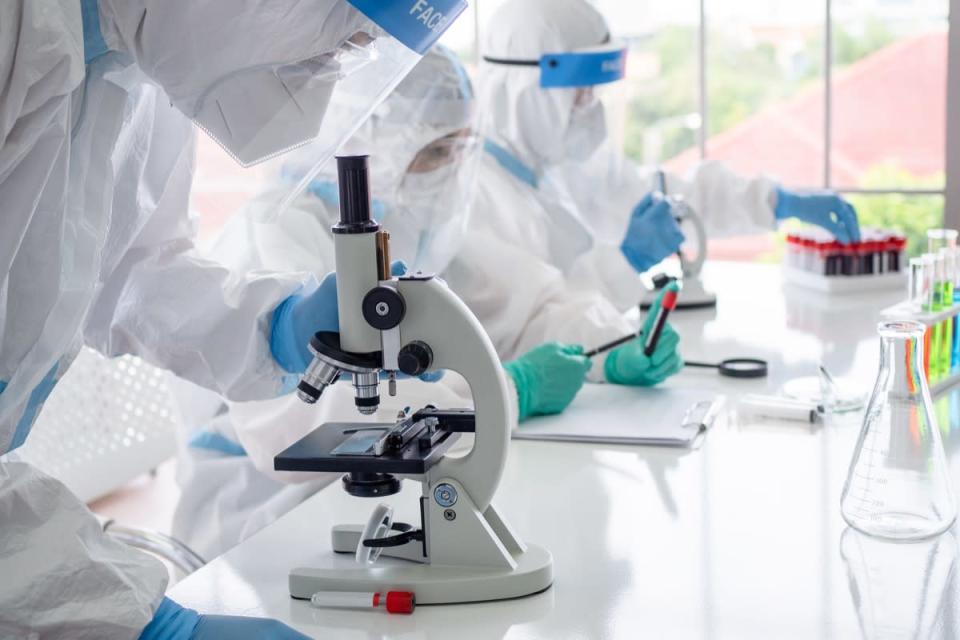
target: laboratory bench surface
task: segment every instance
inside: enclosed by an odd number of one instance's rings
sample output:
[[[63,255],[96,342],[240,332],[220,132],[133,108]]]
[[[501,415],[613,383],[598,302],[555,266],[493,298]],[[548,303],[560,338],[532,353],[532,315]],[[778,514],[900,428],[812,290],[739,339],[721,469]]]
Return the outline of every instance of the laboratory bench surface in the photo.
[[[860,423],[860,414],[834,418],[822,426],[770,421],[745,421],[729,410],[695,451],[663,448],[514,441],[495,503],[524,540],[544,546],[554,554],[553,588],[532,597],[503,602],[421,607],[411,616],[317,609],[287,596],[288,569],[310,564],[312,556],[330,551],[329,532],[333,524],[365,521],[374,502],[350,497],[335,484],[174,587],[170,597],[203,612],[277,617],[314,638],[514,638],[761,638],[950,638],[960,636],[956,532],[919,544],[883,543],[847,529],[840,515],[839,498]],[[731,409],[740,393],[775,391],[786,379],[812,374],[822,360],[833,373],[869,390],[876,374],[880,351],[875,330],[880,310],[898,301],[903,291],[831,297],[783,286],[777,267],[727,263],[709,264],[704,281],[720,295],[717,309],[674,313],[671,320],[682,337],[681,351],[688,360],[746,356],[769,359],[771,377],[757,382],[723,379],[713,372],[685,371],[668,384],[712,387],[728,396]],[[419,485],[406,481],[404,491],[387,499],[402,520],[415,522]],[[936,401],[946,429],[960,429],[960,396],[950,391]],[[960,434],[951,432],[945,440],[954,478],[960,480]]]

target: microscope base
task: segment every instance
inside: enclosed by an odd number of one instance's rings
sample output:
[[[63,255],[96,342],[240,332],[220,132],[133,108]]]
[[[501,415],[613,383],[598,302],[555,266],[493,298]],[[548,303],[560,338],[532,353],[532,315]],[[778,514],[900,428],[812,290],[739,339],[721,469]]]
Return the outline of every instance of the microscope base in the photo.
[[[351,562],[349,567],[324,569],[296,568],[289,574],[289,586],[292,597],[306,600],[319,591],[379,592],[397,590],[414,592],[417,604],[450,604],[510,599],[536,594],[549,588],[552,582],[552,556],[547,550],[534,545],[527,545],[526,550],[513,554],[516,568],[490,568],[463,566],[437,566],[411,563],[401,560],[381,562],[366,568]]]

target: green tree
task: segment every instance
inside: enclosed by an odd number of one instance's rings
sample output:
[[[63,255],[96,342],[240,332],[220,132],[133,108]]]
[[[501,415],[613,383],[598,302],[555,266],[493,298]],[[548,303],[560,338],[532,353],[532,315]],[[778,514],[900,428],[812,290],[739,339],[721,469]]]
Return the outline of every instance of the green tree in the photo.
[[[944,217],[944,203],[941,195],[924,195],[884,194],[880,195],[852,195],[848,198],[856,208],[862,226],[899,230],[908,237],[908,253],[914,257],[927,250],[926,233],[928,229],[942,226]],[[907,188],[941,188],[944,182],[944,173],[923,178],[917,177],[893,164],[880,164],[869,169],[860,183],[863,188],[885,188],[892,184]]]
[[[802,50],[791,56],[791,68],[778,59],[775,47],[766,42],[753,43],[728,30],[714,29],[708,34],[709,130],[712,135],[725,131],[748,118],[763,107],[794,95],[808,86],[813,86],[822,79],[823,33],[808,37]],[[652,55],[657,62],[660,72],[657,77],[632,87],[635,96],[629,107],[625,136],[625,152],[632,158],[643,159],[644,132],[679,116],[696,111],[698,104],[698,71],[697,28],[689,26],[666,27],[648,39],[635,43],[635,50],[643,55]],[[870,17],[863,24],[852,27],[834,26],[834,64],[841,68],[857,62],[895,41],[894,35],[880,20]],[[661,158],[671,158],[696,145],[697,132],[681,126],[663,128]]]

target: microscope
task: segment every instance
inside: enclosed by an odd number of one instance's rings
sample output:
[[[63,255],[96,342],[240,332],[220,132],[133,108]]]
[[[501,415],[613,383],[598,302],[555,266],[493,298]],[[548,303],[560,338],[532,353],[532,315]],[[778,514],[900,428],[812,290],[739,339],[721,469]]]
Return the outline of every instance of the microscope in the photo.
[[[468,381],[474,401],[473,410],[427,407],[402,412],[393,423],[325,423],[274,458],[276,470],[343,473],[342,488],[353,497],[376,498],[399,493],[403,477],[421,483],[418,525],[394,522],[390,506],[377,505],[366,525],[336,525],[332,532],[332,548],[335,553],[354,554],[357,562],[344,566],[294,568],[288,577],[291,596],[303,600],[323,591],[367,592],[412,591],[418,604],[462,603],[516,598],[544,591],[552,584],[552,556],[546,549],[522,542],[491,503],[505,467],[511,429],[508,386],[496,352],[478,320],[440,278],[420,273],[391,277],[389,234],[371,216],[367,156],[337,157],[341,219],[333,226],[340,332],[317,332],[309,345],[315,357],[299,383],[297,393],[304,402],[316,403],[326,388],[346,376],[351,377],[358,413],[372,415],[380,405],[380,382],[385,377],[390,395],[396,395],[396,375],[419,376],[430,371],[452,370]],[[474,433],[473,449],[459,458],[445,455],[463,433]]]
[[[701,277],[702,270],[707,256],[707,234],[702,219],[693,207],[681,195],[667,194],[666,178],[665,173],[661,170],[656,173],[656,186],[654,192],[657,198],[668,199],[677,222],[684,230],[684,235],[690,238],[691,232],[695,239],[691,244],[696,247],[696,254],[690,255],[683,250],[677,251],[683,285],[677,304],[676,309],[699,309],[715,307],[717,303],[716,294],[704,287]],[[672,279],[666,273],[659,273],[653,277],[654,288],[659,290]],[[643,301],[640,306],[643,310],[648,310],[652,301]]]

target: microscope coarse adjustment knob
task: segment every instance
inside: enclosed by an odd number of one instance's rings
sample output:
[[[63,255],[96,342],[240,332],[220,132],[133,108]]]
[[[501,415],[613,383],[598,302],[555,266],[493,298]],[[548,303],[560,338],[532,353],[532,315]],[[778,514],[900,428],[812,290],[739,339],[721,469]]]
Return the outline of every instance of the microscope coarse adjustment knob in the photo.
[[[433,356],[432,350],[429,345],[421,341],[414,341],[402,347],[399,352],[397,358],[400,371],[411,376],[417,376],[426,372],[432,364]]]
[[[405,304],[401,295],[391,287],[379,286],[370,290],[365,296],[362,303],[362,311],[364,318],[370,326],[381,331],[386,331],[394,328],[403,320],[405,313]]]

